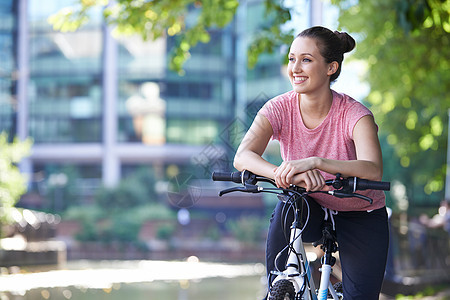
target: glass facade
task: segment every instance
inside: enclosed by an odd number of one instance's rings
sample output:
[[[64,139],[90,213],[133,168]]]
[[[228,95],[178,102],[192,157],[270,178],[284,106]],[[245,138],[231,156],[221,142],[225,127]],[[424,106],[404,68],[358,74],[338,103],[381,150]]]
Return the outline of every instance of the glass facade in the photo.
[[[280,53],[265,56],[255,69],[248,71],[243,57],[247,54],[236,46],[248,43],[248,36],[260,26],[252,20],[260,19],[263,3],[252,2],[245,12],[249,30],[239,30],[234,23],[224,29],[211,31],[211,41],[207,44],[200,43],[191,50],[191,56],[184,66],[185,76],[180,76],[168,69],[168,54],[175,41],[171,37],[145,42],[138,36],[123,36],[112,38],[101,20],[101,11],[92,12],[90,22],[75,32],[55,32],[48,22],[48,17],[64,7],[73,5],[73,1],[36,0],[0,1],[0,129],[16,133],[17,113],[23,122],[23,135],[34,139],[33,153],[24,163],[25,171],[30,173],[30,188],[21,205],[56,210],[88,200],[101,185],[114,186],[118,181],[141,167],[153,169],[162,177],[167,176],[166,168],[176,165],[179,170],[190,170],[200,176],[208,176],[209,166],[203,165],[202,155],[214,148],[215,154],[227,153],[226,162],[231,169],[231,158],[234,154],[236,139],[243,136],[234,132],[243,123],[247,127],[257,110],[256,106],[288,88],[288,81],[280,74],[281,62]],[[20,80],[25,87],[23,111],[15,111],[16,90]],[[17,53],[24,53],[27,73],[17,81],[18,61]],[[19,48],[17,43],[19,27],[27,35]],[[247,119],[238,119],[235,114],[239,110],[247,115]]]
[[[34,179],[24,200],[26,200],[21,202],[28,207],[48,211],[61,212],[73,205],[80,205],[91,202],[93,196],[101,184],[101,166],[97,164],[54,163],[50,162],[40,163],[34,163]]]
[[[228,64],[223,52],[224,47],[232,48],[232,44],[226,44],[227,36],[232,32],[220,31],[212,31],[210,44],[199,44],[192,49],[191,57],[185,66],[186,75],[181,77],[166,69],[167,49],[173,46],[173,39],[143,43],[139,37],[119,39],[118,77],[119,85],[119,109],[118,142],[123,143],[129,142],[142,143],[149,145],[176,144],[204,145],[214,139],[222,123],[229,119],[233,112],[231,108],[232,100],[230,91],[224,91],[224,77],[231,81],[232,71],[227,69]]]
[[[118,76],[118,132],[117,139],[119,143],[144,143],[150,145],[161,145],[165,143],[165,100],[161,99],[160,86],[160,82],[164,79],[166,56],[166,40],[161,38],[155,41],[149,42],[143,42],[140,36],[127,36],[118,38],[118,56],[117,60]]]
[[[286,60],[288,49],[279,49],[279,52],[269,53],[262,54],[259,58],[257,63],[254,68],[246,70],[247,84],[247,91],[246,95],[248,102],[259,101],[261,97],[267,96],[271,97],[291,89],[289,81],[285,75],[285,70],[282,63]],[[268,16],[265,18],[261,18],[265,13],[264,3],[255,1],[251,3],[247,9],[246,28],[249,32],[247,41],[247,45],[252,42],[251,38],[263,28],[267,27],[266,22]],[[299,3],[298,7],[307,7],[306,3]]]
[[[54,31],[47,20],[50,15],[66,5],[66,1],[58,2],[59,7],[55,5],[55,1],[30,0],[28,13],[29,27],[29,52],[30,74],[28,90],[29,112],[28,122],[29,126],[29,134],[33,139],[35,143],[68,143],[101,142],[102,136],[102,110],[101,87],[102,63],[102,24],[94,21],[88,27],[84,27],[76,32],[63,33]]]
[[[0,0],[0,131],[6,131],[11,135],[15,134],[16,112],[16,81],[15,77],[17,68],[16,50],[17,48],[17,5],[16,1],[8,0]]]

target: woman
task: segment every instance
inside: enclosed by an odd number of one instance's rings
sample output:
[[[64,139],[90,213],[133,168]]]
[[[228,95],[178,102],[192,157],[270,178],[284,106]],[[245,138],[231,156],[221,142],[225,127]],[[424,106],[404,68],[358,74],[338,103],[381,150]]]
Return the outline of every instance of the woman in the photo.
[[[312,27],[300,33],[291,44],[287,71],[293,89],[268,101],[259,112],[237,151],[233,165],[240,171],[245,170],[274,179],[278,186],[286,188],[292,184],[305,187],[309,192],[326,189],[325,180],[334,178],[336,173],[341,173],[343,177],[354,176],[371,180],[382,180],[382,156],[375,123],[372,113],[363,105],[346,95],[337,93],[330,88],[330,84],[339,76],[344,53],[351,51],[355,45],[355,40],[346,33],[334,32],[322,27]],[[344,299],[378,299],[384,274],[388,244],[388,227],[384,193],[380,191],[370,191],[365,194],[374,200],[372,205],[357,198],[340,199],[324,194],[313,194],[311,221],[303,235],[303,241],[312,242],[320,238],[323,215],[322,207],[333,210],[338,244],[343,274]],[[282,213],[282,203],[278,203],[272,217],[267,241],[266,264],[268,274],[275,269],[275,257],[287,244],[281,227]],[[261,158],[271,138],[279,140],[283,162],[280,166],[276,166]],[[284,269],[284,258],[276,261],[279,269]]]

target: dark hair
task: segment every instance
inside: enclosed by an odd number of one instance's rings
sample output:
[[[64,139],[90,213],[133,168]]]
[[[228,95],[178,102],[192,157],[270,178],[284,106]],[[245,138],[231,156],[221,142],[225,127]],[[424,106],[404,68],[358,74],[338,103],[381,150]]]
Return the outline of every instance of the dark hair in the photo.
[[[344,58],[344,53],[349,52],[354,49],[356,43],[354,39],[348,34],[344,32],[332,31],[326,28],[320,26],[317,26],[306,29],[296,36],[299,37],[306,37],[315,39],[321,54],[325,59],[326,63],[330,63],[334,61],[338,62],[338,68],[336,72],[331,76],[330,81],[335,81],[338,77],[341,71],[341,65]]]

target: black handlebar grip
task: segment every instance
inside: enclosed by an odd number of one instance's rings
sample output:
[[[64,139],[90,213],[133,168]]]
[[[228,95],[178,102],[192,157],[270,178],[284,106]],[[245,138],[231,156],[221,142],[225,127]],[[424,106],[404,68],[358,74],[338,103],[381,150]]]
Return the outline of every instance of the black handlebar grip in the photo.
[[[356,184],[356,190],[368,190],[366,189],[375,190],[382,190],[389,191],[390,189],[390,182],[374,181],[372,181],[364,179],[357,179]],[[354,178],[351,178],[351,180],[349,180],[349,183],[350,187],[354,186]]]
[[[241,176],[241,172],[213,172],[212,175],[212,180],[215,181],[229,181],[237,183],[241,183],[242,181]]]

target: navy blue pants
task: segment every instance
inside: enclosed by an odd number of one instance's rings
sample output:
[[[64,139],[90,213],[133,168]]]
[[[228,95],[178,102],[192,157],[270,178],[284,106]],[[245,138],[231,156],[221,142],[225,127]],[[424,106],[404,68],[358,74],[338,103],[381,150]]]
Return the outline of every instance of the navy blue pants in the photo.
[[[378,300],[384,275],[387,256],[389,234],[386,207],[369,212],[363,211],[339,212],[334,217],[336,228],[336,233],[343,276],[344,300]],[[274,261],[280,251],[285,248],[288,243],[285,238],[289,236],[289,228],[292,223],[293,211],[286,208],[285,204],[279,201],[274,210],[270,223],[268,234],[266,252],[266,266],[270,283],[270,271],[276,269]],[[303,233],[302,238],[304,242],[313,242],[320,239],[324,215],[322,208],[311,198],[309,202],[311,212],[308,224]],[[277,260],[277,266],[279,270],[284,270],[288,252],[284,250]],[[283,224],[287,224],[286,229]]]

